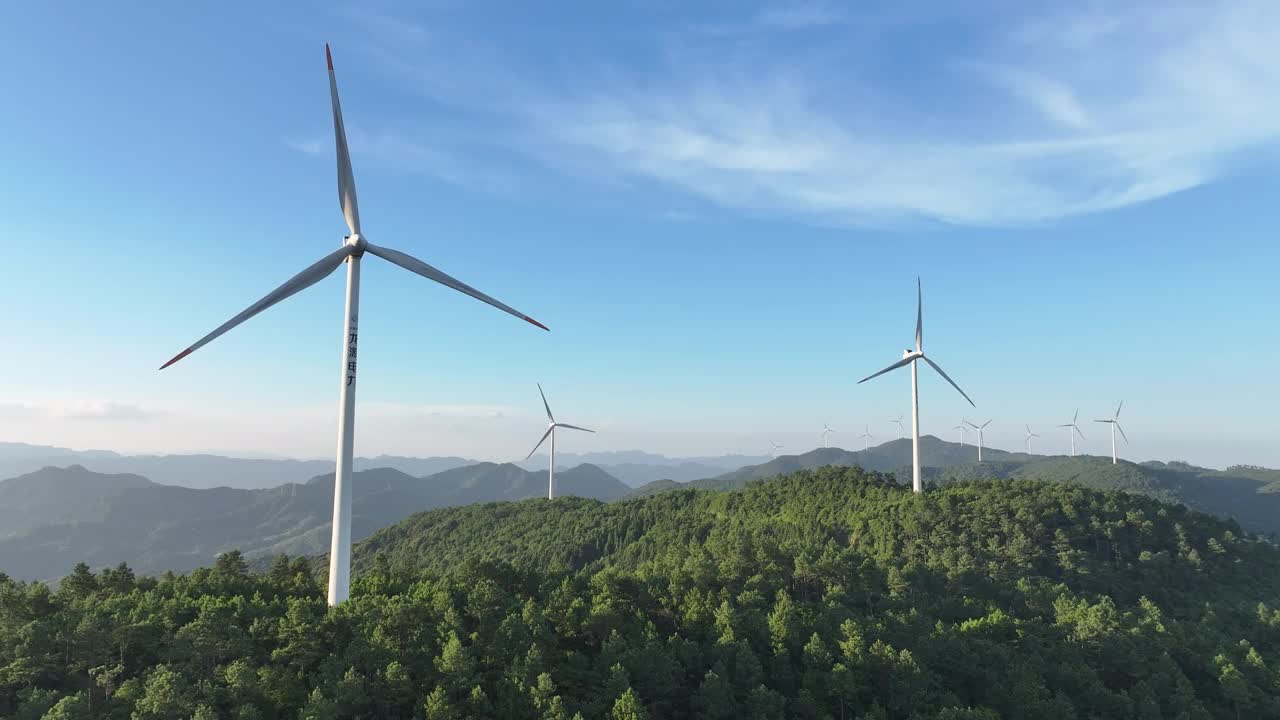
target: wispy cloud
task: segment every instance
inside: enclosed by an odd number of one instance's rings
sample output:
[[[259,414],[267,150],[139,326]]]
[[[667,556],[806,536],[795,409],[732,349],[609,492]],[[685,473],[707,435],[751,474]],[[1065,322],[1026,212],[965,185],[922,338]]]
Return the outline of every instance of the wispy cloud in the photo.
[[[158,415],[136,405],[109,401],[85,401],[71,404],[32,404],[18,403],[0,404],[0,419],[11,420],[91,420],[114,421],[141,421],[153,419]]]
[[[307,155],[316,156],[322,155],[327,152],[332,141],[327,138],[316,137],[306,138],[294,138],[290,137],[284,139],[286,146],[294,150]]]
[[[57,417],[75,420],[115,421],[141,421],[153,419],[156,415],[136,405],[106,401],[101,402],[89,402],[66,407],[53,409],[52,414]]]
[[[1152,5],[1069,5],[1045,14],[956,27],[979,36],[909,58],[896,50],[891,33],[871,53],[843,54],[838,38],[824,37],[831,46],[795,54],[766,34],[760,42],[727,41],[724,53],[680,47],[680,34],[667,32],[645,67],[601,61],[567,77],[510,67],[477,80],[477,86],[505,88],[501,94],[423,80],[432,93],[484,114],[504,129],[501,152],[517,151],[539,160],[551,158],[558,173],[586,167],[589,175],[609,174],[684,191],[731,209],[792,215],[823,223],[878,224],[918,220],[971,225],[1025,224],[1145,202],[1220,179],[1280,142],[1280,4],[1268,0],[1223,0]],[[796,32],[839,22],[838,14],[817,3],[762,10],[755,21]],[[427,41],[424,33],[402,29],[389,33],[388,52]],[[418,161],[447,168],[450,163],[423,151]],[[492,56],[484,52],[482,67],[494,67]]]
[[[824,26],[845,22],[849,19],[847,13],[838,9],[827,3],[817,2],[801,2],[797,3],[771,3],[757,12],[755,19],[756,24],[763,28],[793,30]]]

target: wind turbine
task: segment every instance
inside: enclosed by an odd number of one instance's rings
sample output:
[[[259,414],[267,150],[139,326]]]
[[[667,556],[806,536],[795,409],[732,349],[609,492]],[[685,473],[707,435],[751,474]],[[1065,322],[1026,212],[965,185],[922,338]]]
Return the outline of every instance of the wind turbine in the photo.
[[[964,421],[976,430],[978,434],[978,462],[982,462],[982,452],[984,444],[984,429],[993,420],[989,419],[989,420],[979,425],[973,423],[966,420]]]
[[[869,433],[869,426],[867,426],[864,432],[861,436],[864,440],[864,452],[869,450],[869,440],[873,438],[873,435]]]
[[[1076,434],[1079,434],[1080,438],[1084,439],[1083,433],[1080,430],[1077,425],[1078,415],[1078,409],[1077,409],[1070,423],[1059,425],[1058,427],[1070,428],[1069,433],[1071,440],[1071,457],[1075,457],[1076,451],[1075,440]]]
[[[898,428],[898,439],[902,439],[903,431],[903,417],[901,414],[898,419],[891,419],[889,422],[897,424]]]
[[[1117,464],[1116,443],[1115,433],[1118,428],[1127,445],[1128,440],[1118,422],[1118,417],[1124,401],[1121,401],[1112,418],[1106,419],[1095,420],[1095,422],[1111,424],[1111,441],[1113,464]]]
[[[784,446],[773,441],[770,441],[771,447],[771,457],[776,459],[778,450],[784,447]]]
[[[964,425],[962,420],[962,424],[956,426],[952,428],[960,431],[961,438],[960,443],[962,447],[965,445],[965,440],[967,433],[968,428]]]
[[[830,428],[828,424],[824,423],[824,429],[822,434],[824,443],[824,448],[829,448],[828,437],[830,433],[836,432],[834,429]]]
[[[554,418],[539,382],[538,387],[543,402],[548,422],[547,430],[526,458],[527,461],[550,436],[551,440],[548,479],[548,499],[554,499],[555,438],[555,429],[562,428],[595,433],[594,430],[558,422]]]
[[[1030,430],[1029,425],[1026,425],[1026,435],[1025,439],[1026,443],[1027,453],[1031,454],[1032,450],[1031,443],[1031,438],[1036,437],[1040,437],[1039,435],[1034,433]]]
[[[973,406],[972,401],[940,367],[924,354],[922,347],[922,293],[921,284],[918,277],[917,284],[918,295],[916,336],[915,334],[916,347],[914,351],[904,350],[903,359],[878,372],[859,381],[859,384],[900,367],[910,365],[912,382],[913,438],[913,491],[917,493],[922,492],[919,456],[919,422],[917,372],[916,360],[922,359],[958,391]]]
[[[349,232],[340,248],[329,253],[162,365],[161,369],[167,368],[250,318],[327,277],[345,262],[348,266],[340,386],[340,401],[328,591],[328,604],[332,606],[345,601],[349,595],[351,532],[351,480],[354,434],[360,271],[360,261],[366,253],[379,257],[412,272],[468,295],[546,330],[544,325],[406,253],[369,243],[361,231],[356,192],[331,55],[326,44],[326,51],[336,147],[338,188],[340,204]]]

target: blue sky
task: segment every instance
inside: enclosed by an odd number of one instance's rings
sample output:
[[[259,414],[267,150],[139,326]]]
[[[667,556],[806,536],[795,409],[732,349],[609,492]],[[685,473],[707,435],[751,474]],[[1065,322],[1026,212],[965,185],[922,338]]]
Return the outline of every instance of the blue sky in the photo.
[[[550,335],[378,260],[364,264],[358,452],[521,458],[540,434],[539,379],[560,418],[602,431],[562,442],[570,452],[638,448],[671,454],[764,453],[771,438],[796,451],[818,445],[824,420],[840,430],[832,442],[853,448],[864,424],[882,440],[897,433],[887,420],[910,410],[905,371],[857,387],[856,380],[895,360],[912,339],[914,278],[924,278],[926,349],[977,401],[976,411],[927,371],[921,387],[922,430],[952,438],[959,418],[993,418],[988,443],[1019,448],[1026,423],[1042,435],[1037,450],[1066,451],[1061,421],[1106,416],[1123,397],[1128,458],[1280,465],[1276,325],[1280,117],[1280,6],[1247,0],[1161,4],[988,2],[943,12],[932,3],[796,4],[574,3],[547,10],[475,3],[353,4],[81,5],[72,16],[45,2],[8,8],[0,87],[11,109],[0,114],[7,177],[0,203],[12,250],[2,298],[10,310],[6,375],[0,382],[0,439],[137,452],[213,450],[325,457],[334,445],[341,328],[342,273],[254,319],[161,374],[157,365],[341,242],[323,44],[332,43],[367,236],[420,257],[548,324]],[[1087,424],[1085,450],[1106,452],[1104,427]]]

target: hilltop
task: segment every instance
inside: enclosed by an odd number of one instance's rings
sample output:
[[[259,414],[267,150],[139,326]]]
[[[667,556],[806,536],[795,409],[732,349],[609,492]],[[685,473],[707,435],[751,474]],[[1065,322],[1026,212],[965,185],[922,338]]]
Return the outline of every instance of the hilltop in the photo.
[[[1252,532],[1280,534],[1280,471],[1263,468],[1236,466],[1220,472],[1183,463],[1134,463],[1122,460],[1114,465],[1109,458],[1081,455],[1076,457],[1035,455],[983,448],[983,463],[976,463],[976,448],[922,435],[921,442],[922,477],[927,484],[934,487],[960,481],[991,479],[1021,479],[1077,484],[1099,490],[1119,490],[1144,495],[1171,503],[1182,503],[1194,509],[1235,520]],[[909,479],[911,474],[911,440],[905,439],[887,442],[864,451],[849,451],[837,448],[822,448],[798,455],[781,456],[762,464],[687,483],[660,481],[642,486],[633,492],[634,497],[684,488],[734,490],[752,481],[829,465],[856,466]]]
[[[322,576],[307,562],[280,558],[263,574],[248,573],[238,553],[181,578],[137,579],[122,567],[97,575],[79,567],[55,593],[0,578],[0,716],[39,717],[56,703],[120,716],[217,717],[496,717],[528,720],[583,718],[836,718],[952,720],[1114,717],[1226,720],[1280,716],[1276,658],[1280,656],[1280,551],[1227,522],[1140,495],[1017,479],[952,483],[920,496],[876,473],[830,466],[750,484],[735,492],[685,489],[611,503],[572,497],[438,509],[413,516],[358,545],[352,600],[338,609],[324,608]],[[126,642],[130,661],[115,665]]]

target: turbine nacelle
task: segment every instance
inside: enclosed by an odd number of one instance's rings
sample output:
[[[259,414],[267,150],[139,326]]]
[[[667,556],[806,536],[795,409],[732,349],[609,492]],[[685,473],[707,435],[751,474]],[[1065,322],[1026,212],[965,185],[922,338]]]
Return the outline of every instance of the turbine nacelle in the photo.
[[[364,236],[358,233],[354,233],[344,237],[344,246],[351,248],[351,255],[358,257],[363,255],[368,246],[368,242]]]

